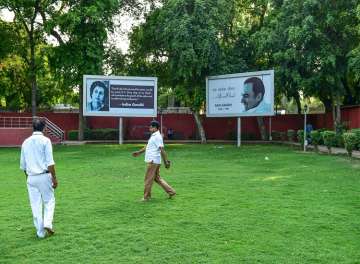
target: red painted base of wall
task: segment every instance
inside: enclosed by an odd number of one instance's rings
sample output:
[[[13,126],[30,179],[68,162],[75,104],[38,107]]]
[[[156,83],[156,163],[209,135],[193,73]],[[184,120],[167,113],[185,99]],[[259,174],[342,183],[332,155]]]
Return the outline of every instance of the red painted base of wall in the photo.
[[[32,133],[32,129],[30,128],[15,128],[17,129],[11,128],[0,128],[0,146],[20,146],[27,137],[29,137]]]

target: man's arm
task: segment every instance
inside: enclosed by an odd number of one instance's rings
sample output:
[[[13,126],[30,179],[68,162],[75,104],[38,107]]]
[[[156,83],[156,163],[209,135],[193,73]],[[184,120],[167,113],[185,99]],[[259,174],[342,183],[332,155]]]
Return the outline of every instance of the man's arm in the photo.
[[[165,165],[165,168],[170,168],[170,162],[167,157],[167,153],[165,152],[164,147],[159,147],[161,155]]]
[[[47,165],[48,170],[51,174],[52,178],[52,185],[55,190],[58,185],[58,182],[56,178],[55,167],[55,163],[53,158],[52,145],[50,140],[48,140],[46,145],[45,146],[45,157]]]
[[[132,153],[133,158],[134,157],[137,157],[138,156],[146,151],[146,146],[143,147],[143,148],[139,150]]]
[[[48,165],[48,170],[51,174],[52,178],[53,187],[55,190],[58,184],[55,171],[55,165],[50,165],[49,167]]]
[[[26,172],[26,164],[25,155],[23,147],[21,149],[20,164],[20,169],[23,170],[26,176],[26,180],[28,176]]]

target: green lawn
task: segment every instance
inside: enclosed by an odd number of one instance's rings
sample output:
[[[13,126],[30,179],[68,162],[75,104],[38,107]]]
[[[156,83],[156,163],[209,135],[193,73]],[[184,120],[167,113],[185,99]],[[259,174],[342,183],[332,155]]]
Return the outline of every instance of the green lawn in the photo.
[[[303,153],[289,147],[245,145],[239,149],[233,146],[199,145],[166,145],[172,164],[171,170],[162,169],[162,175],[179,193],[174,199],[168,200],[166,194],[154,184],[152,202],[139,203],[143,190],[144,167],[143,156],[134,159],[130,154],[140,145],[88,145],[83,146],[58,146],[54,150],[59,186],[56,192],[55,236],[42,240],[36,239],[27,194],[24,175],[19,169],[19,149],[0,149],[0,263],[212,263],[360,263],[360,162],[343,157]]]

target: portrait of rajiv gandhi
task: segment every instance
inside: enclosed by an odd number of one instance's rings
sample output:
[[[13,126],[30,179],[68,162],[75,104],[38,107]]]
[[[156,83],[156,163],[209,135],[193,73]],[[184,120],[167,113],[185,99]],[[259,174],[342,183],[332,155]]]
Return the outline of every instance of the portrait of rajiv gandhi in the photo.
[[[265,88],[263,82],[260,78],[256,77],[252,77],[247,79],[246,79],[244,83],[244,91],[242,95],[241,103],[243,103],[246,111],[253,109],[259,106],[262,102],[264,98],[265,90]]]

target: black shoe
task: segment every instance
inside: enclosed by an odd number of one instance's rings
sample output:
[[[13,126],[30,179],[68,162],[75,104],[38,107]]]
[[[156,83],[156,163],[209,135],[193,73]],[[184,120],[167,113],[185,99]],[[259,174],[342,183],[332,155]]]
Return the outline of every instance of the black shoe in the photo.
[[[46,231],[48,236],[51,236],[55,234],[55,231],[52,229],[48,227],[44,227],[44,228]]]

